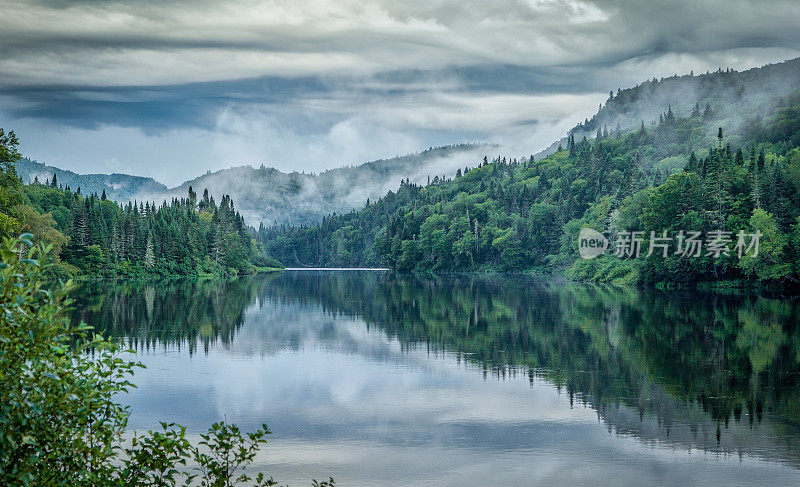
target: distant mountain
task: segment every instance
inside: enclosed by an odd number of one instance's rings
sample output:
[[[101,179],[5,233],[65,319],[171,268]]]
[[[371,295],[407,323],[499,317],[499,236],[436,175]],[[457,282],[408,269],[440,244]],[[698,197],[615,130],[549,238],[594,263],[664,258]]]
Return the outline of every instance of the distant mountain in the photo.
[[[155,191],[144,190],[134,195],[135,199],[158,201],[185,196],[190,186],[200,197],[205,189],[218,199],[223,194],[231,195],[237,209],[250,225],[295,224],[311,224],[334,212],[340,213],[363,207],[368,199],[375,200],[398,189],[402,180],[423,183],[429,178],[453,176],[457,170],[475,166],[492,146],[481,144],[462,144],[435,148],[408,155],[368,162],[364,164],[333,169],[318,174],[297,172],[285,173],[270,167],[241,166],[208,173],[170,189],[162,188]]]
[[[79,174],[45,164],[23,157],[16,167],[17,173],[25,183],[30,183],[37,179],[43,184],[52,180],[54,173],[59,185],[68,186],[74,191],[80,187],[82,194],[96,193],[100,195],[104,190],[108,198],[118,201],[128,201],[138,194],[145,193],[153,193],[167,190],[167,187],[151,178],[121,174]]]
[[[618,128],[625,131],[636,128],[643,122],[648,126],[658,122],[660,117],[671,108],[675,115],[682,117],[690,116],[697,106],[706,121],[724,127],[726,136],[739,134],[743,128],[773,112],[781,98],[791,94],[800,88],[800,58],[739,72],[728,69],[696,75],[692,74],[645,81],[634,87],[613,92],[594,116],[579,123],[570,131],[577,139],[595,137],[598,129],[615,132]],[[541,157],[555,152],[560,144],[565,147],[567,140],[565,136],[536,155]]]
[[[433,178],[452,177],[458,169],[475,166],[493,146],[485,144],[461,144],[428,149],[422,152],[328,170],[318,174],[297,172],[285,173],[271,167],[240,166],[208,173],[171,189],[152,178],[120,174],[79,174],[25,158],[17,165],[17,173],[26,184],[37,180],[43,184],[50,181],[55,173],[59,184],[86,194],[106,192],[107,198],[121,202],[133,200],[158,202],[187,196],[189,186],[201,196],[205,189],[218,200],[224,195],[230,195],[237,209],[250,225],[295,224],[311,224],[334,212],[341,213],[363,207],[368,199],[375,200],[399,188],[401,181],[421,183]]]

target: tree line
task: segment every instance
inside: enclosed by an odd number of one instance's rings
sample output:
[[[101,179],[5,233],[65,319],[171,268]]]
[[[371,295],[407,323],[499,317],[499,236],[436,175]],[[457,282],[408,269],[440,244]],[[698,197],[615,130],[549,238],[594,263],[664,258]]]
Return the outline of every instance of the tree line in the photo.
[[[232,199],[226,195],[217,203],[206,189],[200,198],[190,186],[186,198],[175,198],[159,205],[151,202],[130,202],[121,204],[108,200],[105,194],[82,195],[80,188],[59,185],[55,174],[43,184],[37,180],[25,186],[15,174],[14,165],[19,158],[17,148],[18,141],[13,132],[7,133],[0,131],[0,237],[28,232],[54,247],[55,264],[50,272],[67,276],[80,274],[111,277],[232,275],[251,272],[257,267],[280,265],[264,258],[241,214],[236,211]]]

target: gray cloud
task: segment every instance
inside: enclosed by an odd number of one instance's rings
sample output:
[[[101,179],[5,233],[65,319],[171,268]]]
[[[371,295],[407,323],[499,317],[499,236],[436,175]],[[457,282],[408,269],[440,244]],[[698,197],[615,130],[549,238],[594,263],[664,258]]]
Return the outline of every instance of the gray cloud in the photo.
[[[431,145],[477,140],[502,143],[521,153],[535,153],[575,122],[591,114],[609,90],[636,84],[643,79],[727,66],[740,69],[800,56],[800,4],[793,1],[695,1],[649,2],[545,0],[360,2],[356,0],[292,2],[242,0],[226,1],[160,2],[142,1],[4,2],[0,26],[0,125],[18,129],[30,156],[80,171],[122,170],[156,177],[173,184],[204,171],[247,162],[264,162],[283,169],[317,170],[421,149]]]

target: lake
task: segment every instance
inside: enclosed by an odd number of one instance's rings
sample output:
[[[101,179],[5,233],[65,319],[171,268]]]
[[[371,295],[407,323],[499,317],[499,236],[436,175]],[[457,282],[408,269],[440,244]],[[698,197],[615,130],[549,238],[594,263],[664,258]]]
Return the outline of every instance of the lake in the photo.
[[[84,284],[76,295],[75,317],[125,340],[147,368],[136,373],[137,388],[121,398],[131,409],[131,429],[157,428],[160,420],[185,424],[194,436],[222,418],[250,430],[265,422],[274,433],[254,467],[290,485],[309,485],[312,478],[334,477],[341,486],[406,485],[800,485],[800,307],[796,300],[737,295],[624,290],[523,277],[446,276],[423,278],[368,271],[290,271],[225,282],[174,281],[163,283],[97,282]]]

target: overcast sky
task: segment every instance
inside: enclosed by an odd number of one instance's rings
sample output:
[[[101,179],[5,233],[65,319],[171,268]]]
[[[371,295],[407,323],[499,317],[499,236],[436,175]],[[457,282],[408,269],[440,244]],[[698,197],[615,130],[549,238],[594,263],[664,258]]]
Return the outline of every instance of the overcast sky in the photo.
[[[172,185],[210,170],[248,163],[269,165],[285,170],[316,171],[463,141],[485,141],[503,144],[505,150],[518,156],[538,151],[595,111],[611,89],[633,86],[644,79],[725,67],[743,69],[800,56],[800,1],[717,0],[631,1],[494,0],[266,1],[236,0],[0,1],[0,126],[18,132],[26,156],[77,172],[122,172],[150,176]]]

